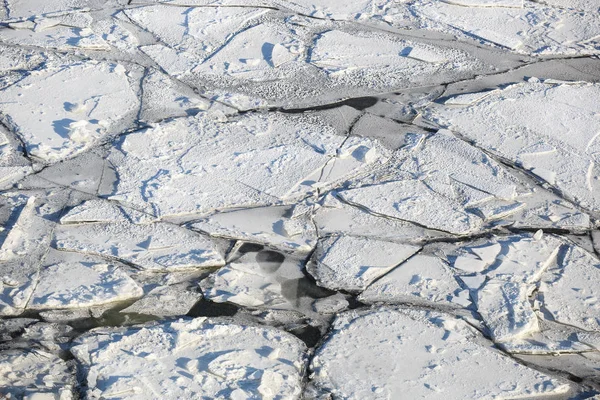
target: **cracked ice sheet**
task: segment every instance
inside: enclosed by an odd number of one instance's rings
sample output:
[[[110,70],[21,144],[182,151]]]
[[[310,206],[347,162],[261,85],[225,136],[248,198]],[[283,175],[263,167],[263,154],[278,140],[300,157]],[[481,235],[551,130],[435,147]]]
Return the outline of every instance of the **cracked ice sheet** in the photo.
[[[100,257],[88,256],[75,253],[66,253],[52,252],[54,260],[46,259],[39,275],[39,281],[35,288],[26,308],[38,310],[82,308],[136,299],[143,295],[143,291],[129,275],[124,270],[125,266],[115,262],[109,263]]]
[[[247,326],[202,318],[160,324],[134,327],[127,329],[99,329],[78,338],[71,351],[84,366],[87,378],[88,396],[109,399],[146,399],[150,398],[173,399],[214,398],[251,398],[255,397],[296,399],[300,397],[306,347],[298,338],[279,330],[265,327]]]
[[[9,188],[21,179],[33,172],[31,165],[28,159],[25,158],[22,153],[18,151],[20,144],[9,133],[5,133],[2,127],[0,130],[0,190],[4,190]]]
[[[188,231],[175,225],[159,222],[151,224],[135,224],[128,222],[116,222],[112,223],[98,223],[74,225],[58,225],[55,230],[55,245],[58,250],[68,251],[99,255],[108,259],[116,259],[133,264],[140,268],[160,272],[174,271],[219,266],[224,265],[223,258],[211,241],[199,234]]]
[[[181,57],[188,58],[188,62],[201,63],[209,56],[216,51],[236,34],[250,26],[251,22],[267,12],[268,10],[245,7],[192,7],[188,8],[158,4],[150,6],[130,9],[123,11],[127,16],[137,24],[150,32],[160,40],[161,44],[177,52]],[[161,59],[154,59],[160,64]],[[149,52],[151,58],[154,52]]]
[[[558,190],[567,198],[582,207],[596,212],[600,211],[600,174],[598,165],[600,121],[597,116],[600,110],[597,99],[600,95],[600,85],[593,84],[541,83],[533,80],[529,82],[513,85],[488,96],[474,104],[466,106],[435,106],[428,109],[426,118],[446,127],[473,141],[480,147],[527,170]]]
[[[405,83],[409,73],[411,86],[432,85],[432,81],[453,80],[465,73],[482,67],[480,62],[459,50],[406,40],[398,40],[396,36],[358,32],[350,33],[338,30],[329,30],[318,35],[310,52],[308,62],[321,69],[332,78],[341,82],[370,86],[377,85],[377,80],[386,80],[387,87],[398,87]]]
[[[456,306],[453,301],[455,293],[459,293],[461,289],[448,267],[440,258],[431,255],[417,254],[370,285],[359,295],[358,300],[367,304],[380,303],[392,303],[428,304],[435,303]]]
[[[111,49],[108,43],[102,39],[101,35],[96,34],[90,27],[92,21],[92,17],[85,13],[75,13],[64,16],[44,19],[36,19],[35,22],[31,21],[18,22],[9,24],[9,29],[0,29],[0,40],[5,43],[14,45],[27,46],[35,46],[60,50],[69,50],[73,49],[90,50],[101,50],[106,51]]]
[[[133,313],[157,316],[161,317],[176,316],[185,316],[196,303],[202,299],[202,294],[197,291],[190,290],[187,283],[177,284],[157,287],[148,292],[145,296],[128,307],[120,311],[122,313]]]
[[[532,236],[527,235],[511,236],[484,241],[477,241],[458,250],[453,265],[459,272],[459,278],[471,291],[477,309],[495,341],[510,344],[529,338],[539,330],[539,323],[529,297],[536,287],[536,283],[549,266],[554,262],[563,242],[555,236],[543,235],[541,231]]]
[[[264,309],[297,311],[305,315],[314,316],[313,310],[332,308],[334,313],[348,304],[341,299],[332,292],[317,286],[305,276],[302,270],[305,261],[264,248],[257,251],[246,251],[242,245],[229,264],[202,281],[200,285],[206,298],[217,303],[228,302],[247,307]]]
[[[543,275],[538,296],[541,304],[541,310],[552,320],[588,331],[600,332],[600,291],[597,286],[600,278],[600,260],[596,257],[578,246],[572,245],[566,248],[559,264],[551,268]]]
[[[132,124],[139,105],[138,99],[123,65],[92,61],[55,65],[34,72],[16,84],[2,91],[2,100],[0,104],[0,118],[25,142],[27,152],[44,163],[52,163],[72,156],[88,149],[108,135],[116,133]]]
[[[324,393],[330,393],[341,399],[357,398],[366,399],[395,398],[399,397],[440,399],[455,398],[528,398],[566,394],[569,390],[569,384],[519,364],[491,347],[476,330],[454,317],[436,312],[401,309],[380,308],[361,312],[343,313],[336,318],[330,336],[317,351],[311,365],[313,384]],[[498,380],[489,380],[490,376],[502,377]]]
[[[50,399],[71,400],[74,396],[75,377],[65,361],[53,354],[40,350],[33,350],[27,349],[19,350],[15,349],[0,352],[0,396],[7,399],[11,398],[26,399]]]
[[[365,208],[369,211],[382,216],[386,216],[412,222],[424,227],[460,235],[465,235],[480,229],[483,223],[481,219],[475,215],[465,212],[460,204],[431,190],[429,186],[423,181],[405,179],[340,191],[339,195],[343,200],[355,205]]]
[[[16,220],[5,236],[0,248],[0,315],[17,315],[23,312],[39,279],[39,274],[41,263],[50,244],[52,223],[39,215],[35,198],[31,197],[6,194],[3,199],[7,202],[6,206],[12,209],[11,214],[15,215]]]
[[[35,16],[43,16],[60,15],[78,11],[86,10],[94,8],[117,6],[126,4],[128,0],[45,0],[41,2],[37,0],[7,0],[6,3],[10,11],[9,20],[20,20],[29,19]]]
[[[344,290],[352,292],[362,291],[375,280],[385,274],[420,250],[420,246],[357,237],[345,236],[336,237],[332,236],[319,241],[313,261],[307,267],[308,272],[314,277],[319,285],[332,290]]]
[[[153,128],[129,134],[122,139],[116,148],[111,150],[107,160],[114,165],[119,178],[115,191],[110,198],[144,209],[158,217],[165,217],[186,214],[206,214],[215,210],[252,207],[295,202],[318,190],[324,190],[387,159],[388,151],[370,139],[347,138],[335,135],[333,128],[319,124],[319,120],[276,113],[262,114],[248,113],[224,122],[216,121],[209,116],[200,114],[194,118],[181,119],[160,124]],[[322,177],[322,170],[328,165],[326,181]]]
[[[362,22],[380,22],[395,25],[409,18],[409,14],[404,6],[388,0],[354,0],[350,1],[338,0],[293,0],[287,1],[275,0],[275,3],[280,7],[291,10],[298,13],[308,15],[315,18],[325,18],[337,20],[352,20]]]
[[[451,235],[442,232],[429,230],[411,223],[370,213],[359,207],[353,206],[341,201],[331,194],[327,194],[323,200],[321,206],[316,208],[313,219],[320,236],[348,235],[392,241],[399,241],[414,244],[422,244],[429,241],[450,237]]]
[[[191,228],[219,237],[230,238],[268,245],[273,247],[300,252],[309,252],[315,247],[317,237],[316,231],[310,216],[310,208],[298,215],[294,215],[295,206],[275,206],[271,207],[262,207],[218,213],[189,224]]]
[[[412,144],[406,146],[395,154],[391,162],[382,169],[361,181],[357,181],[354,188],[340,192],[340,196],[348,202],[362,206],[375,213],[410,221],[431,229],[436,229],[458,234],[466,234],[483,228],[484,223],[511,215],[523,208],[524,204],[519,197],[532,192],[533,188],[527,186],[510,174],[499,164],[481,151],[454,137],[450,131],[441,130],[428,137],[421,135],[413,135]],[[436,207],[446,210],[448,214],[435,212]]]
[[[481,39],[489,44],[501,46],[520,53],[531,54],[574,55],[595,54],[599,52],[596,39],[600,32],[600,19],[596,13],[587,13],[574,10],[554,8],[528,1],[523,8],[507,7],[476,7],[453,4],[465,1],[463,0],[445,2],[434,0],[419,0],[408,6],[420,21],[420,27],[451,33],[459,33],[466,37]]]

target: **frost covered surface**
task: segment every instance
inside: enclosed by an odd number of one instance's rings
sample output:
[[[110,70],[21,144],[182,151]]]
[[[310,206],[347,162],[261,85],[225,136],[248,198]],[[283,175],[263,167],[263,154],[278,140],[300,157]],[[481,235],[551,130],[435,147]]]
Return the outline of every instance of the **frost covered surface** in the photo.
[[[600,397],[600,295],[597,283],[600,278],[600,74],[600,9],[597,0],[6,0],[0,3],[0,397],[32,399],[121,398],[157,399],[496,398],[585,399]]]
[[[475,330],[462,321],[450,316],[434,312],[381,308],[361,313],[351,312],[339,316],[334,323],[334,332],[319,350],[311,364],[313,382],[318,389],[340,398],[384,398],[400,396],[439,398],[488,398],[492,397],[511,398],[545,396],[568,392],[568,384],[550,377],[520,364],[493,349]],[[502,382],[489,380],[489,374],[502,377]],[[355,351],[347,353],[348,346],[355,347]],[[486,365],[485,372],[480,365]]]
[[[159,395],[169,398],[195,398],[202,397],[247,398],[251,396],[262,396],[266,398],[299,398],[304,364],[305,345],[292,335],[269,328],[246,326],[200,318],[195,320],[182,320],[170,323],[125,329],[105,330],[91,333],[79,339],[72,351],[88,370],[87,375],[88,395],[110,399],[115,398],[154,398]]]

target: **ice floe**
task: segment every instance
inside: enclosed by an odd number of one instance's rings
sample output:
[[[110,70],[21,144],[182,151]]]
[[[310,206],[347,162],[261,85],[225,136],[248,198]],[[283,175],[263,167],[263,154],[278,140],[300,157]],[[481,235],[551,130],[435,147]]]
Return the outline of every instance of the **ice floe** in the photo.
[[[544,83],[534,80],[524,83],[516,84],[494,93],[471,105],[461,106],[435,107],[430,110],[429,117],[474,142],[478,146],[526,170],[549,185],[557,189],[566,197],[583,208],[596,212],[600,209],[597,157],[598,151],[598,105],[595,100],[600,94],[597,84]]]
[[[216,121],[208,115],[162,123],[153,128],[136,132],[124,137],[117,148],[111,151],[108,157],[120,179],[111,198],[145,210],[159,217],[174,216],[181,214],[205,214],[217,210],[262,206],[293,202],[357,174],[388,157],[388,151],[372,140],[356,138],[346,139],[333,133],[332,129],[306,119],[275,113],[265,114],[248,114],[223,122]]]
[[[72,352],[85,367],[87,379],[87,394],[92,397],[141,399],[146,398],[249,398],[253,397],[274,398],[300,398],[304,363],[305,346],[300,340],[289,334],[272,328],[239,325],[223,321],[199,319],[120,329],[93,331],[77,340]]]
[[[569,391],[569,385],[560,379],[554,378],[518,363],[494,349],[471,327],[464,322],[448,315],[425,311],[382,308],[360,312],[350,312],[339,315],[328,338],[318,350],[311,363],[312,383],[323,393],[329,393],[338,398],[360,398],[367,399],[403,397],[452,398],[518,398],[559,395]],[[502,376],[500,380],[490,380],[489,376]]]
[[[321,240],[316,249],[314,262],[307,267],[308,272],[314,276],[319,285],[334,290],[342,289],[351,292],[362,291],[372,282],[406,260],[421,248],[418,246],[357,237],[345,236],[337,237],[334,236]]]
[[[127,127],[132,123],[138,107],[138,99],[123,65],[111,63],[89,61],[50,66],[31,74],[14,85],[3,90],[0,105],[0,118],[25,144],[27,153],[45,163],[52,163],[72,156],[89,148],[107,136]]]
[[[75,398],[75,378],[74,374],[65,361],[53,354],[43,350],[8,350],[0,352],[0,395],[6,398],[39,399],[49,399],[70,400]]]
[[[386,303],[390,304],[399,303],[421,304],[434,303],[449,305],[460,303],[467,305],[471,303],[467,292],[459,297],[462,290],[447,265],[438,257],[431,255],[417,254],[368,286],[358,297],[360,301],[368,304],[377,303]],[[463,301],[462,297],[466,294],[467,298]]]
[[[421,28],[457,33],[466,38],[473,38],[514,51],[529,54],[594,54],[598,52],[597,37],[600,33],[597,13],[563,8],[551,7],[531,1],[495,1],[463,0],[442,1],[436,0],[420,0],[410,4],[409,8],[419,20],[419,24]]]

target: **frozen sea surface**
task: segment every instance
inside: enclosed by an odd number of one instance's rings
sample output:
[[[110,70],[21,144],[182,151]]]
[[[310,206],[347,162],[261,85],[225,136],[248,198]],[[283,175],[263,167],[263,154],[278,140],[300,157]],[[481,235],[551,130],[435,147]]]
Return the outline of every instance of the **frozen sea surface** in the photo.
[[[600,399],[600,2],[591,0],[6,0],[0,3],[0,399],[46,399],[319,399]]]

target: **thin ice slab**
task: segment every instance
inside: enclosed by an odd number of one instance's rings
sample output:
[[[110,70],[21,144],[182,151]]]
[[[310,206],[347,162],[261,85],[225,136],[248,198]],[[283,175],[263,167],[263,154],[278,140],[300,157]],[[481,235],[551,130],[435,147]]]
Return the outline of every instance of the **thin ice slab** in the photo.
[[[600,149],[599,135],[600,121],[597,116],[600,109],[595,99],[600,95],[600,86],[595,84],[542,83],[534,79],[526,83],[515,84],[488,96],[479,102],[469,106],[435,107],[429,110],[427,117],[471,140],[478,146],[530,172],[542,181],[560,191],[565,197],[581,207],[596,212],[600,209],[600,174],[596,155]]]
[[[600,292],[597,283],[600,278],[600,260],[596,257],[578,246],[571,244],[566,250],[559,264],[547,271],[542,278],[542,284],[540,288],[540,297],[542,310],[549,314],[550,318],[558,322],[577,327],[589,331],[600,332]]]
[[[56,64],[31,74],[16,84],[2,91],[0,106],[0,117],[25,144],[27,152],[41,162],[52,163],[72,156],[89,148],[108,135],[125,128],[131,122],[138,107],[138,99],[123,65],[119,64],[91,61],[68,64]]]
[[[330,336],[317,351],[311,365],[313,383],[318,389],[343,399],[355,398],[368,399],[393,398],[429,398],[433,399],[462,398],[478,399],[491,398],[527,398],[564,394],[570,389],[568,384],[518,363],[495,350],[482,338],[478,332],[460,320],[440,313],[405,309],[381,308],[362,312],[350,312],[339,315],[334,323]],[[503,378],[490,380],[490,376]]]
[[[362,291],[372,282],[382,276],[420,250],[420,246],[349,236],[333,236],[320,241],[316,251],[314,262],[308,265],[307,270],[316,280],[319,285],[333,290]]]
[[[155,127],[127,135],[108,156],[120,179],[111,198],[134,205],[157,216],[174,216],[184,214],[207,214],[212,211],[233,208],[252,207],[293,202],[359,173],[370,166],[387,159],[388,152],[372,140],[337,136],[331,127],[320,125],[318,120],[275,113],[249,113],[230,120],[218,121],[206,115],[166,122]],[[326,173],[321,173],[326,166],[330,166]]]
[[[71,351],[84,366],[87,378],[88,396],[110,399],[145,399],[159,397],[163,399],[224,398],[243,398],[258,397],[299,399],[302,389],[305,345],[292,335],[272,328],[248,326],[201,318],[154,325],[93,331],[78,339]]]
[[[124,266],[114,262],[108,263],[102,258],[90,256],[82,256],[75,254],[69,254],[59,258],[56,262],[41,268],[39,281],[26,308],[39,310],[81,308],[135,299],[142,296],[143,291],[125,271]]]
[[[370,285],[362,292],[358,298],[361,302],[371,304],[380,302],[389,304],[398,303],[424,303],[439,303],[447,305],[455,305],[455,294],[462,290],[447,265],[440,258],[430,255],[417,254]]]

